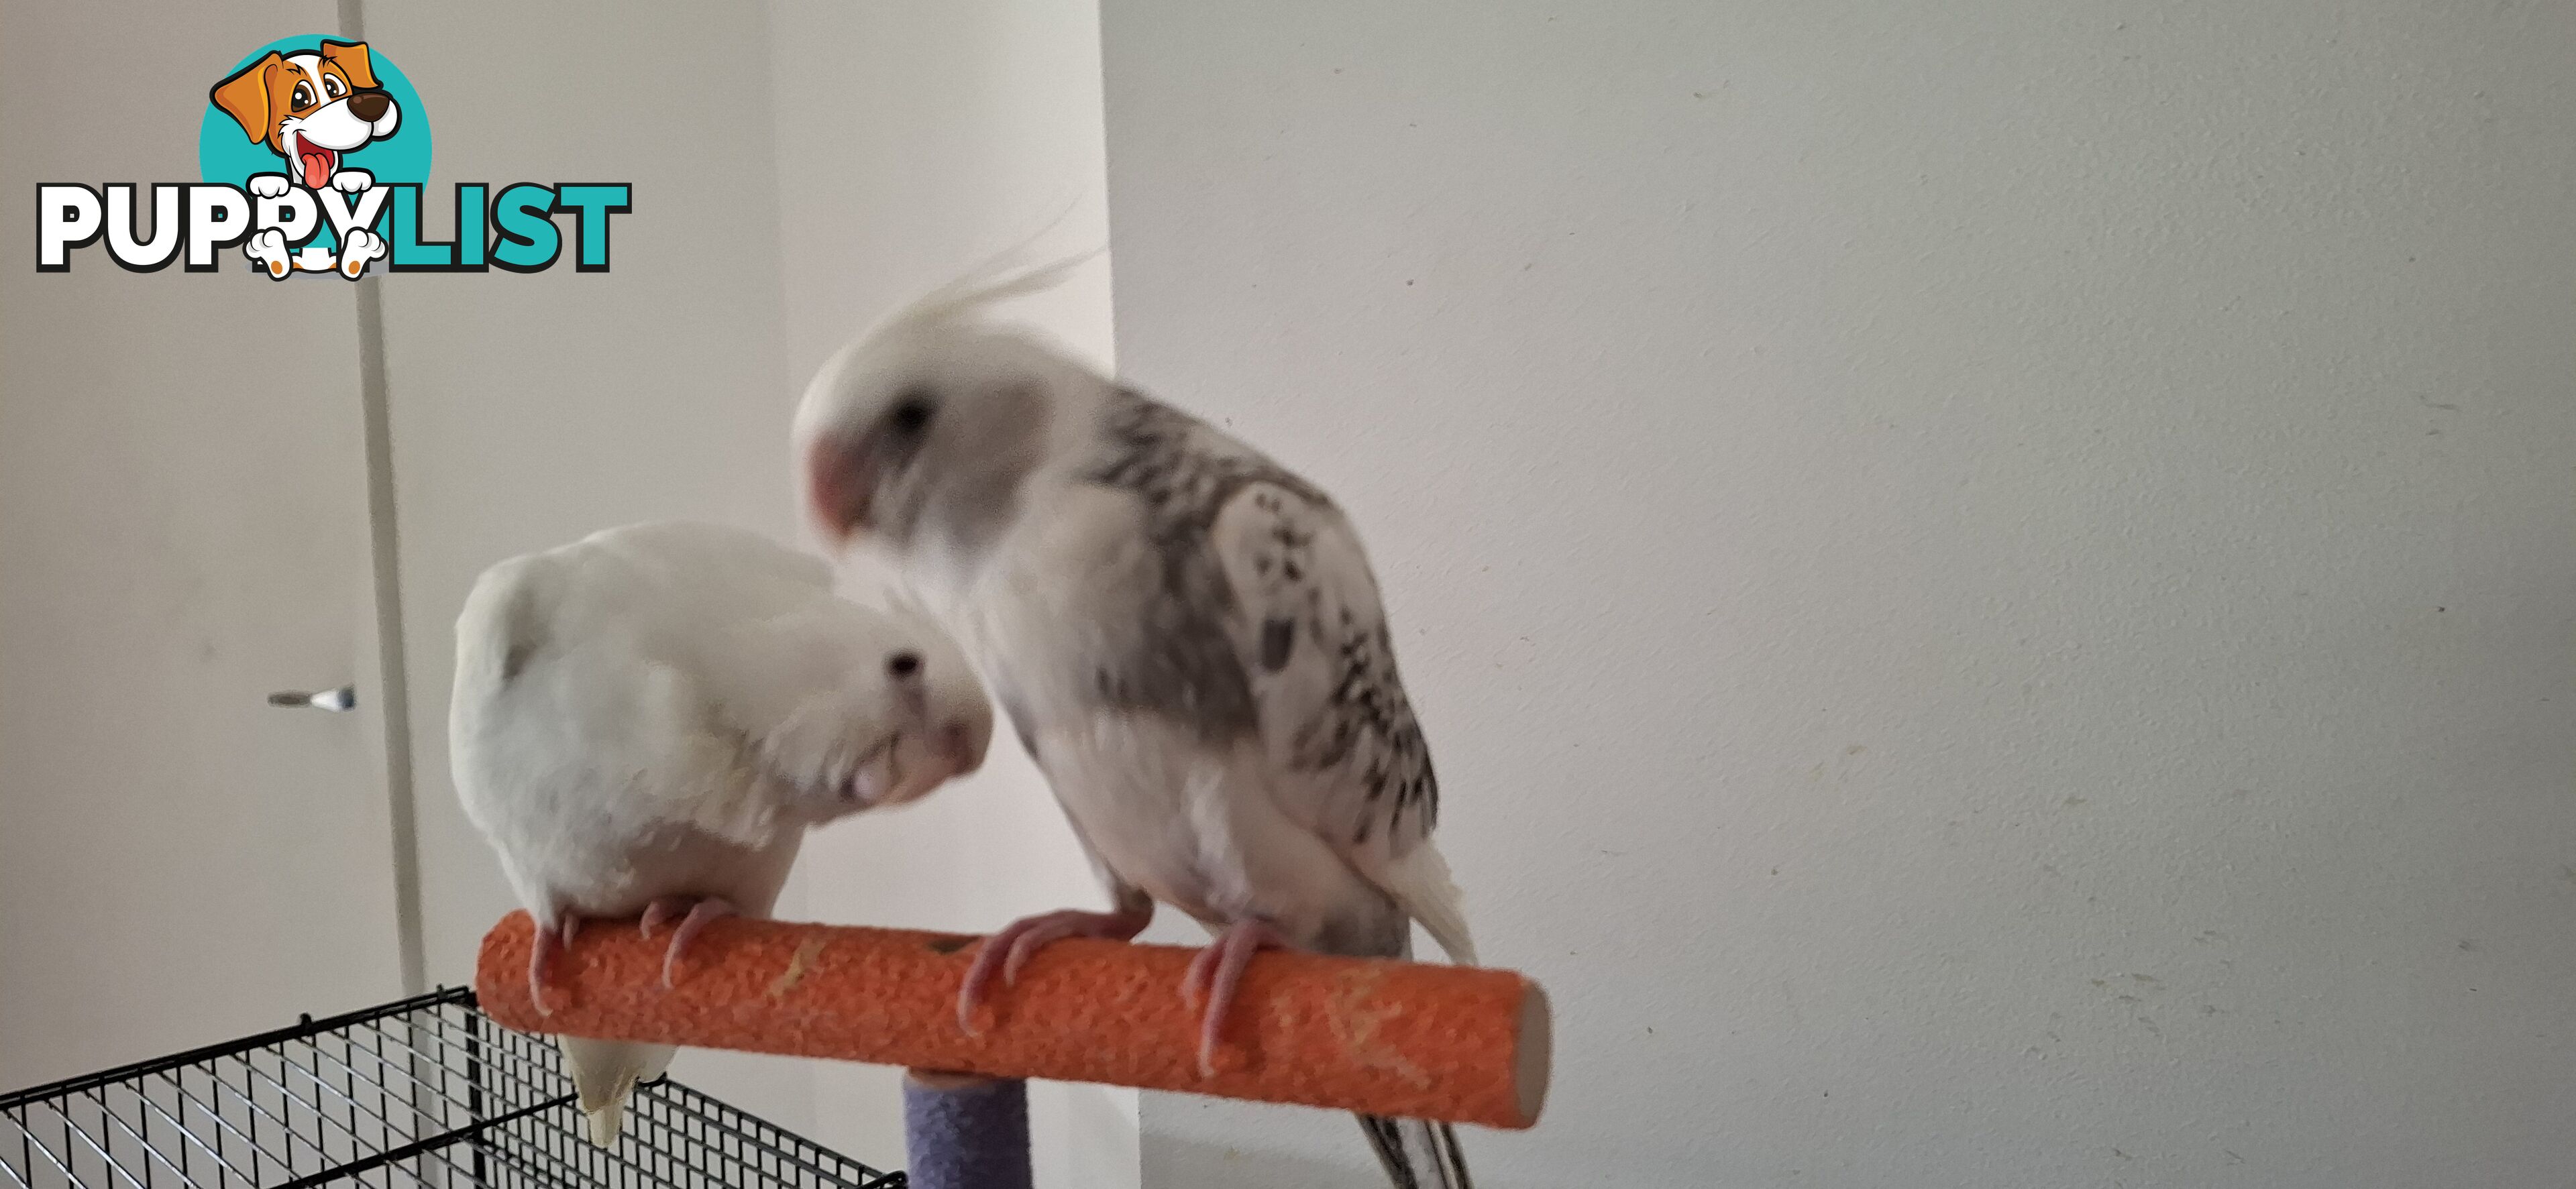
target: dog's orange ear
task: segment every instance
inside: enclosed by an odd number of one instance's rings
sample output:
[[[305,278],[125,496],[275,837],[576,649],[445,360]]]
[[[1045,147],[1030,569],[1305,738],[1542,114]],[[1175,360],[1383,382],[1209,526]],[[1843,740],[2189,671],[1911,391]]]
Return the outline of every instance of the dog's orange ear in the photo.
[[[365,43],[345,43],[325,40],[321,43],[320,54],[326,62],[339,65],[354,89],[379,89],[379,84],[372,73],[370,51]]]
[[[268,142],[275,133],[275,122],[271,108],[272,94],[270,84],[271,72],[282,65],[283,59],[279,53],[272,51],[215,85],[210,92],[211,102],[236,120],[253,142]]]

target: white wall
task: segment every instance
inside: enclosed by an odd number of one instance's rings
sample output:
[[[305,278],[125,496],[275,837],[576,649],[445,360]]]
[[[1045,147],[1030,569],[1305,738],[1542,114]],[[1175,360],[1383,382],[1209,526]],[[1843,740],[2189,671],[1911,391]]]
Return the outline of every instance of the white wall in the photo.
[[[1103,16],[1121,364],[1143,384],[1228,423],[1341,495],[1369,537],[1448,793],[1442,828],[1489,958],[1545,981],[1558,1007],[1558,1084],[1536,1132],[1467,1136],[1482,1185],[2305,1185],[2558,1184],[2576,1111],[2576,678],[2571,451],[2576,451],[2576,105],[2576,10],[2564,5],[1628,3],[1254,6],[1110,0]],[[1351,1125],[1324,1114],[1147,1096],[1148,1185],[1363,1184]]]
[[[366,0],[366,32],[414,81],[436,135],[435,194],[452,181],[589,180],[631,182],[633,212],[615,217],[611,271],[584,275],[564,265],[538,274],[393,274],[383,278],[387,385],[406,621],[428,975],[433,982],[468,983],[479,938],[515,901],[481,837],[464,818],[448,777],[446,719],[452,677],[454,616],[476,574],[497,560],[620,523],[671,517],[724,521],[797,540],[784,446],[794,395],[781,362],[776,206],[765,101],[768,46],[760,7],[676,1],[625,5],[616,21],[587,12],[496,2]],[[812,1129],[810,1065],[786,1060],[696,1051],[676,1062],[673,1075],[799,1131]],[[433,202],[431,234],[446,238],[448,206]],[[792,888],[779,915],[803,915]]]
[[[384,281],[430,967],[433,980],[467,980],[477,939],[513,902],[482,840],[462,817],[447,775],[445,728],[455,609],[483,566],[613,524],[667,516],[726,521],[806,544],[788,464],[787,421],[805,380],[828,353],[878,315],[1073,209],[1045,245],[1070,251],[1105,243],[1096,10],[1075,0],[928,6],[671,3],[624,7],[619,18],[485,4],[519,31],[499,44],[458,5],[367,0],[368,33],[405,66],[436,122],[442,179],[631,181],[634,212],[618,216],[612,272],[558,270],[526,277],[398,275]],[[1004,742],[985,773],[912,809],[840,823],[813,838],[777,914],[786,918],[984,931],[1021,913],[1100,898],[1053,804],[1016,748]],[[903,1160],[896,1070],[690,1052],[673,1074],[872,1164]],[[1091,1087],[1041,1087],[1032,1100],[1042,1184],[1111,1186],[1135,1180],[1134,1094]],[[1106,263],[1027,311],[1105,362],[1109,349]]]
[[[1043,258],[1106,244],[1097,15],[1093,0],[1035,0],[963,5],[852,5],[809,0],[770,6],[787,371],[799,385],[836,349],[879,316],[1062,217],[1032,250]],[[801,865],[810,917],[982,933],[1027,912],[1105,902],[1045,785],[1006,732],[978,776],[899,813],[857,820],[816,837]],[[1041,1185],[1095,1189],[1137,1182],[1134,1092],[1044,1083],[1032,1087],[1033,1145]],[[900,1120],[884,1108],[897,1097],[899,1071],[867,1065],[816,1066],[817,1136],[853,1152],[900,1151]],[[1110,357],[1108,269],[1105,260],[1019,311],[1105,366]]]
[[[73,251],[67,273],[38,273],[34,235],[38,184],[193,180],[205,93],[241,55],[289,30],[330,27],[331,5],[305,0],[159,11],[136,3],[49,4],[6,0],[0,10],[0,314],[0,1091],[9,1091],[388,1000],[401,994],[383,745],[370,721],[376,694],[365,460],[352,287],[317,277],[277,286],[227,250],[224,271],[129,273],[99,245]],[[360,688],[361,714],[270,707],[268,692],[346,684]],[[110,46],[123,80],[98,89],[100,49]]]

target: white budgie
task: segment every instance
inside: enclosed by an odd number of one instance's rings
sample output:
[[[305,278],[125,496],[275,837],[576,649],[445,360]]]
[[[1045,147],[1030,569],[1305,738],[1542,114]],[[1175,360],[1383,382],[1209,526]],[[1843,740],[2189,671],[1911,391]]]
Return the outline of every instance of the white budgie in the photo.
[[[495,848],[520,900],[539,925],[528,977],[542,1011],[547,967],[585,919],[642,916],[646,935],[676,917],[663,979],[674,978],[690,937],[709,920],[732,912],[764,918],[774,905],[806,828],[853,812],[908,801],[979,765],[993,730],[988,699],[955,645],[927,619],[892,606],[866,607],[834,595],[827,565],[749,532],[707,525],[658,523],[607,530],[570,545],[501,562],[482,575],[461,611],[450,729],[452,774],[466,812]],[[662,1074],[671,1047],[564,1037],[561,1042],[594,1141],[613,1143],[632,1087]]]
[[[981,315],[990,302],[1049,284],[1047,270],[979,289],[957,286],[916,304],[836,356],[809,387],[797,423],[810,503],[827,536],[878,550],[965,647],[1048,780],[1111,895],[1114,912],[1066,910],[1016,922],[986,941],[960,992],[963,1024],[996,974],[1008,982],[1035,949],[1065,936],[1135,937],[1160,901],[1190,914],[1216,935],[1179,991],[1205,1007],[1199,1038],[1201,1066],[1210,1069],[1237,980],[1256,951],[1272,945],[1354,956],[1405,956],[1416,920],[1459,962],[1475,960],[1457,891],[1430,837],[1438,803],[1431,759],[1400,681],[1376,583],[1354,529],[1328,496],[1249,446]],[[1465,1186],[1466,1165],[1449,1127],[1361,1115],[1363,1130],[1396,1186]]]

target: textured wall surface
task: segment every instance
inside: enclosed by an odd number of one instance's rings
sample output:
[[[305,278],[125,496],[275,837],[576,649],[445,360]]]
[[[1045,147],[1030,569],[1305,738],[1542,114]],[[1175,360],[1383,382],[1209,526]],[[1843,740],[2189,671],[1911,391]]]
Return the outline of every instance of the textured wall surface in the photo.
[[[1627,3],[1254,6],[1108,0],[1102,13],[1120,361],[1130,376],[1258,441],[1341,496],[1369,538],[1444,781],[1443,834],[1488,957],[1546,981],[1559,1009],[1559,1083],[1538,1131],[1467,1136],[1482,1185],[2294,1185],[2559,1184],[2576,1103],[2576,559],[2576,221],[2576,24],[2567,5]],[[1147,1185],[1362,1184],[1356,1129],[1332,1116],[1149,1095]]]

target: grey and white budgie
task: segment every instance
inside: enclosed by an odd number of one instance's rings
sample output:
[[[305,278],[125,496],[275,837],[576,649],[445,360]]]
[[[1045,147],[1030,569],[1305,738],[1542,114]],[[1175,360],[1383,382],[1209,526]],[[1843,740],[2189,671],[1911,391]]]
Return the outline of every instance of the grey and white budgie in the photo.
[[[1456,887],[1430,838],[1438,805],[1431,759],[1400,680],[1376,582],[1351,523],[1324,493],[1254,449],[988,317],[992,302],[1049,285],[1062,266],[976,288],[963,283],[917,302],[833,357],[808,388],[796,424],[808,498],[823,532],[843,547],[878,553],[964,646],[1047,779],[1115,905],[1109,913],[1068,910],[1019,920],[986,940],[960,991],[960,1026],[968,1025],[993,976],[1008,983],[1038,947],[1065,936],[1135,937],[1161,902],[1187,912],[1215,936],[1178,992],[1203,1008],[1199,1064],[1211,1072],[1237,979],[1258,949],[1281,946],[1349,956],[1409,956],[1411,923],[1419,920],[1456,962],[1476,960]],[[1397,1186],[1466,1186],[1466,1167],[1449,1126],[1360,1116],[1369,1141]]]
[[[544,1011],[547,969],[586,918],[641,917],[646,936],[676,918],[663,972],[669,984],[691,939],[709,920],[731,913],[764,918],[773,907],[807,828],[857,811],[906,802],[980,765],[994,727],[989,700],[956,645],[928,619],[895,606],[865,607],[834,595],[829,566],[749,532],[701,524],[657,523],[620,528],[492,566],[471,590],[457,624],[458,652],[450,721],[451,771],[466,813],[492,844],[519,899],[539,926],[529,973],[533,1000]],[[659,1076],[674,1055],[671,1047],[566,1037],[560,1039],[594,1142],[614,1143],[632,1087]]]

